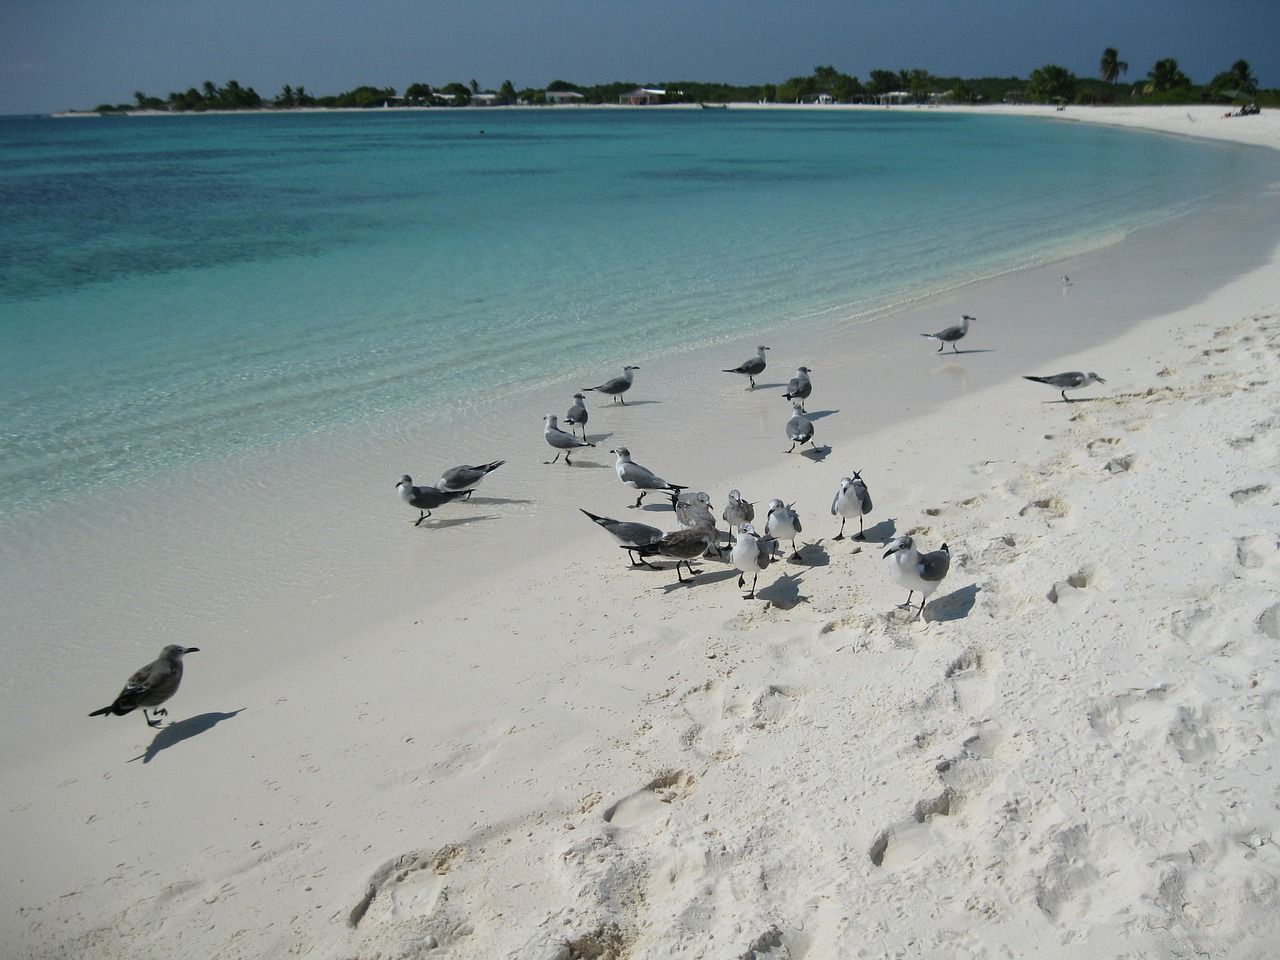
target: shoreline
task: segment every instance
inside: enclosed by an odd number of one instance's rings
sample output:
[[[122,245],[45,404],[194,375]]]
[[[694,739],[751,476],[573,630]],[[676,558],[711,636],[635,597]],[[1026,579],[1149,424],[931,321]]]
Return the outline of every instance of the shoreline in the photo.
[[[930,696],[908,664],[966,655],[985,628],[969,619],[1006,620],[1017,610],[1040,612],[1015,584],[1011,592],[997,589],[1001,576],[981,539],[969,513],[992,525],[1028,526],[1050,507],[1031,510],[1031,521],[1004,517],[1008,502],[1031,503],[1047,472],[1058,485],[1082,484],[1059,467],[1094,455],[1062,441],[1065,419],[1034,401],[1049,399],[1041,388],[1012,379],[1011,367],[1037,372],[1060,356],[1105,373],[1113,383],[1096,395],[1121,395],[1116,407],[1129,421],[1120,445],[1139,444],[1158,433],[1133,411],[1159,369],[1151,355],[1176,350],[1150,335],[1165,331],[1164,318],[1175,315],[1183,336],[1192,339],[1213,311],[1256,312],[1277,270],[1274,243],[1253,270],[1187,280],[1183,293],[1165,292],[1165,302],[1123,283],[1128,275],[1150,282],[1149,263],[1139,275],[1131,258],[1151,259],[1152,243],[1095,251],[1076,259],[1091,264],[1069,290],[1058,289],[1056,264],[1048,264],[965,287],[904,311],[932,329],[946,324],[961,302],[986,297],[989,324],[978,323],[970,337],[974,349],[998,347],[995,358],[946,359],[923,355],[933,347],[880,324],[882,337],[848,344],[848,329],[837,324],[813,339],[814,352],[829,363],[843,351],[869,371],[901,371],[920,384],[919,393],[875,395],[890,379],[842,385],[835,370],[816,376],[813,409],[839,408],[818,422],[819,441],[830,439],[835,449],[825,462],[780,458],[785,408],[776,386],[748,394],[729,376],[697,384],[704,396],[692,403],[700,418],[716,413],[726,434],[716,439],[717,483],[676,473],[708,457],[699,438],[679,435],[686,384],[714,356],[736,356],[745,345],[738,340],[686,352],[666,373],[640,371],[636,399],[662,399],[656,407],[629,403],[626,412],[594,403],[589,433],[611,432],[605,443],[630,442],[637,459],[680,481],[711,492],[718,509],[724,503],[721,481],[736,476],[751,498],[786,491],[789,499],[800,499],[808,541],[825,540],[816,552],[825,562],[777,566],[760,578],[764,596],[776,570],[787,573],[766,606],[745,605],[734,594],[727,569],[707,560],[700,587],[670,590],[671,573],[628,572],[612,543],[587,524],[561,531],[562,519],[576,505],[628,519],[621,488],[607,471],[612,458],[597,452],[589,459],[604,468],[550,474],[557,486],[548,490],[548,467],[527,477],[509,465],[491,478],[476,496],[477,505],[440,513],[442,520],[462,526],[413,531],[403,509],[389,499],[394,463],[422,457],[422,437],[410,425],[390,432],[382,462],[364,464],[371,488],[386,473],[387,495],[347,501],[351,516],[323,526],[306,521],[309,510],[322,514],[330,495],[316,478],[305,478],[303,511],[250,471],[235,479],[264,498],[262,522],[243,540],[243,555],[226,571],[202,571],[190,552],[231,518],[176,518],[163,535],[160,555],[131,558],[127,530],[146,517],[144,502],[106,519],[106,532],[84,527],[85,536],[105,538],[116,551],[121,570],[106,571],[96,600],[76,599],[103,612],[123,612],[113,595],[133,581],[172,597],[168,612],[139,608],[116,620],[100,616],[116,639],[102,649],[101,636],[76,636],[73,653],[77,675],[54,697],[9,707],[31,708],[46,734],[6,733],[7,756],[22,755],[18,768],[31,776],[26,789],[5,788],[10,810],[29,792],[47,817],[24,812],[9,821],[23,863],[38,863],[51,838],[46,834],[75,818],[82,824],[57,879],[32,873],[6,882],[11,901],[39,911],[43,887],[50,903],[70,884],[81,893],[73,912],[58,919],[69,929],[93,930],[106,921],[116,926],[118,940],[76,941],[109,952],[127,942],[139,956],[159,955],[158,926],[171,904],[216,932],[203,948],[194,929],[177,955],[197,955],[260,910],[208,902],[208,891],[220,884],[242,885],[263,902],[251,954],[267,956],[284,944],[331,944],[335,953],[370,952],[381,944],[404,941],[417,917],[416,942],[442,941],[450,924],[457,956],[485,956],[490,935],[475,918],[510,896],[474,874],[512,865],[484,848],[502,836],[533,860],[546,855],[548,835],[569,838],[564,822],[584,831],[581,843],[603,844],[606,862],[644,875],[654,904],[695,875],[680,866],[680,846],[647,851],[654,822],[698,845],[681,811],[697,809],[720,820],[725,835],[737,837],[752,814],[734,804],[729,787],[747,772],[736,768],[732,756],[774,778],[786,778],[790,749],[827,751],[821,735],[797,744],[792,738],[830,724],[850,705],[831,700],[819,710],[817,666],[842,671],[830,658],[846,644],[896,666],[880,678]],[[977,593],[950,599],[928,633],[901,630],[877,612],[899,599],[881,564],[830,543],[824,499],[839,477],[854,468],[863,469],[881,508],[870,516],[870,524],[893,516],[898,532],[926,525],[926,545],[959,530],[954,587],[980,584]],[[62,730],[65,702],[88,702],[119,680],[120,655],[140,649],[130,634],[150,635],[165,633],[206,620],[186,642],[221,652],[191,663],[187,682],[174,704],[176,717],[223,715],[186,743],[163,744],[150,765],[129,764],[122,774],[108,757],[118,754],[122,738],[144,752],[151,735],[142,729],[122,734],[115,724],[76,729],[75,742],[64,742]],[[294,602],[247,602],[244,595],[210,599],[210,617],[193,616],[188,598],[193,574],[204,573],[215,583],[239,563],[247,566],[246,583],[273,567],[273,549],[304,551],[316,540],[338,555],[358,549],[361,565]],[[1012,317],[1001,318],[997,303],[1027,307],[1045,299],[1046,289],[1058,314],[1074,318],[1120,294],[1146,318],[1081,353],[1070,346],[1080,334],[1064,328],[1034,344],[1018,344],[1019,322]],[[570,873],[560,881],[526,865],[539,896],[555,896],[558,882],[592,893],[555,915],[569,936],[613,923],[624,927],[623,894],[591,871],[582,844],[552,842]],[[126,879],[145,888],[134,906],[96,891],[94,862],[114,843],[150,848],[156,879],[148,879],[133,858],[117,856]],[[196,785],[212,822],[199,826],[177,823],[167,805],[150,815],[128,813],[133,787],[151,792],[184,782]],[[300,911],[283,905],[290,892],[276,889],[285,876],[308,876],[318,902],[315,916],[290,919],[288,934],[266,932],[276,919]],[[407,850],[429,867],[417,889],[404,879],[396,896],[387,880],[376,880],[378,864],[393,861]],[[1016,647],[987,649],[985,674],[980,659],[947,675],[966,696],[1002,659],[1013,660]],[[802,781],[789,789],[781,781],[768,785],[766,806],[789,796],[800,819],[818,815],[813,802],[832,798],[811,793]],[[470,935],[457,935],[460,920],[438,898],[455,860],[464,874],[453,900],[474,909]],[[988,760],[1013,763],[1007,747],[1015,735],[991,720],[975,727],[990,745]],[[936,790],[927,775],[911,774],[920,781],[886,786],[869,817],[894,806],[901,790]],[[513,437],[528,437],[525,430],[482,438],[504,450],[515,445],[521,458],[544,454],[539,436],[516,445]],[[1079,423],[1064,432],[1098,431],[1104,404],[1086,404],[1067,410]],[[728,736],[735,716],[752,717],[779,738],[776,745],[763,744],[751,732]],[[53,785],[92,769],[113,778],[91,793]],[[11,938],[31,945],[59,943],[20,921],[11,926]],[[366,882],[375,890],[358,925],[351,928],[342,915],[356,905]],[[838,845],[875,846],[863,827],[851,824]],[[949,740],[971,721],[949,715],[932,739]],[[862,759],[840,760],[850,783],[869,783]],[[665,858],[675,864],[671,884],[658,890],[651,875]],[[539,387],[520,408],[534,411],[561,388]],[[1068,536],[1080,522],[1067,516],[1047,518],[1048,529]],[[235,811],[241,796],[251,796],[266,812],[247,819]],[[244,757],[246,727],[272,733]],[[47,660],[18,664],[21,676],[47,673]],[[669,527],[670,510],[643,511],[645,520]],[[739,868],[731,864],[698,882],[722,883]],[[1222,400],[1211,393],[1195,394],[1190,379],[1173,381],[1200,401]],[[1053,561],[1041,550],[1014,560],[1042,566]],[[770,364],[767,382],[784,381],[792,370]],[[792,931],[796,919],[783,911],[775,918],[781,929]],[[90,561],[72,557],[58,573],[75,577],[77,564]],[[1104,577],[1070,575],[1105,592]],[[1156,483],[1159,466],[1134,474],[1145,483]],[[1073,919],[1068,897],[1051,920]],[[1018,463],[1043,458],[1040,478]],[[1268,572],[1271,561],[1264,551],[1250,570]],[[1005,702],[994,697],[989,705],[962,712],[976,716]],[[194,843],[172,850],[185,831],[194,831]],[[692,744],[681,747],[683,729],[697,726]],[[424,824],[413,816],[423,803],[433,811]],[[46,572],[37,561],[26,574],[37,582]],[[1233,358],[1211,355],[1204,365],[1229,365]],[[613,804],[614,816],[603,820],[597,804]],[[982,359],[999,359],[996,371],[977,366]],[[530,917],[538,905],[524,902],[518,915]],[[1000,636],[1017,637],[1016,626],[998,628]],[[748,869],[754,860],[744,853],[734,863]],[[50,627],[20,620],[19,630]],[[486,514],[502,518],[499,525],[476,519]],[[260,665],[246,677],[245,657]],[[1106,564],[1112,582],[1125,576]],[[450,844],[459,844],[462,853],[445,856]],[[212,625],[226,619],[227,637]],[[941,521],[924,512],[939,505]],[[271,836],[264,853],[250,853]],[[533,842],[519,839],[522,823]],[[1218,224],[1227,236],[1235,221]],[[896,410],[902,419],[887,418],[884,410]],[[1186,239],[1175,237],[1166,241],[1176,248]],[[815,901],[816,919],[827,909]],[[882,749],[898,750],[881,736]],[[154,835],[139,836],[143,822]],[[957,798],[967,792],[948,783]],[[352,457],[368,459],[367,447]],[[1071,605],[1054,603],[1055,614]],[[721,920],[733,913],[722,904]],[[900,727],[881,717],[896,734]],[[1241,316],[1228,317],[1239,328]]]

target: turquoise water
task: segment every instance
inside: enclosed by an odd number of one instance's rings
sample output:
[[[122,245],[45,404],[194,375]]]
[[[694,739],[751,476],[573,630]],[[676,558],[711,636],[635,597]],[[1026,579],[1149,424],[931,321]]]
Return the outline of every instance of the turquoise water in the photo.
[[[444,110],[427,112],[70,120],[0,117],[0,513],[40,503],[74,485],[124,483],[179,466],[426,404],[440,405],[588,363],[607,369],[672,347],[826,312],[842,315],[1041,258],[1174,212],[1256,174],[1262,161],[1251,151],[1082,125],[907,110],[868,112]]]

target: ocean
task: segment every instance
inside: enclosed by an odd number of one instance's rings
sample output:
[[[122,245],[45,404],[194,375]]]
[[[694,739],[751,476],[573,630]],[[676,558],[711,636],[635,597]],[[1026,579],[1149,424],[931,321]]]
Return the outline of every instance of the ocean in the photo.
[[[169,470],[419,408],[443,409],[594,363],[604,371],[660,353],[811,317],[859,318],[964,281],[1079,251],[1184,210],[1259,173],[1259,151],[1103,127],[925,110],[835,111],[520,109],[91,119],[0,118],[0,515],[20,512],[65,496],[154,477]]]

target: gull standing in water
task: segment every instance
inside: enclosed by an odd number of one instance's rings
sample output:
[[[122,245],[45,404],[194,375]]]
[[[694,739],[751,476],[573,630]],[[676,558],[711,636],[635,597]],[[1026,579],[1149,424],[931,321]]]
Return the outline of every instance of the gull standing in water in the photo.
[[[843,532],[846,520],[852,516],[857,516],[860,524],[859,532],[851,538],[859,541],[864,539],[863,516],[872,510],[872,502],[869,492],[858,471],[854,471],[852,477],[842,478],[832,503],[831,510],[832,516],[841,516],[841,527],[834,539],[841,540],[844,536]]]
[[[471,490],[444,491],[432,486],[418,486],[413,484],[411,476],[405,473],[395,486],[400,496],[409,506],[420,510],[420,516],[413,525],[418,525],[431,516],[431,510],[444,504],[470,495]]]
[[[565,417],[564,422],[572,427],[579,425],[582,429],[582,440],[586,440],[585,427],[589,417],[584,398],[582,393],[575,393],[572,398],[572,403]]]
[[[945,542],[939,550],[924,554],[920,554],[913,538],[909,535],[895,538],[882,557],[894,556],[893,571],[894,577],[900,584],[909,587],[908,599],[904,605],[910,609],[912,594],[917,591],[921,592],[922,598],[916,617],[922,616],[925,603],[948,573],[950,564],[950,550]]]
[[[461,465],[445,471],[436,484],[436,488],[443,492],[464,492],[469,495],[487,475],[504,464],[506,460],[500,460],[477,466],[467,465]]]
[[[634,548],[641,557],[650,556],[657,554],[677,560],[675,567],[679,582],[685,582],[680,572],[680,563],[684,562],[692,578],[695,574],[690,561],[705,554],[711,547],[714,534],[713,530],[703,527],[696,527],[674,531],[665,535],[658,542]]]
[[[558,426],[558,421],[556,415],[548,414],[544,416],[544,438],[548,445],[558,450],[552,461],[544,461],[545,464],[554,464],[563,452],[566,465],[571,465],[570,450],[583,447],[595,447],[594,443],[578,439],[574,434],[563,431]]]
[[[804,406],[803,401],[809,397],[812,391],[812,385],[809,375],[811,371],[805,366],[799,366],[797,370],[795,376],[790,379],[784,397],[795,402],[797,398],[800,402],[800,411],[804,413]]]
[[[726,506],[722,514],[722,518],[728,525],[731,537],[736,543],[736,532],[742,524],[751,522],[755,517],[754,505],[750,502],[743,500],[739,491],[735,489],[729,492]]]
[[[628,549],[632,565],[642,564],[653,569],[658,569],[641,558],[637,559],[636,548],[656,543],[663,538],[663,531],[656,527],[641,523],[626,522],[596,515],[580,508],[582,513],[616,539],[619,545]]]
[[[630,389],[633,383],[634,373],[640,367],[633,365],[624,366],[622,376],[613,378],[596,387],[580,388],[585,391],[594,391],[613,396],[616,401],[621,401],[625,406],[625,400],[622,395]]]
[[[758,346],[756,354],[753,358],[749,359],[736,368],[723,370],[722,372],[729,372],[747,376],[749,380],[749,390],[754,389],[754,376],[763,372],[766,368],[765,351],[769,350],[769,346]]]
[[[1093,372],[1086,373],[1074,371],[1044,377],[1034,376],[1023,376],[1027,380],[1049,385],[1060,390],[1063,400],[1068,403],[1073,402],[1066,394],[1067,390],[1079,390],[1091,385],[1095,382],[1106,383],[1105,379]]]
[[[739,588],[745,587],[745,573],[750,572],[754,574],[750,592],[742,599],[754,599],[758,574],[771,563],[773,542],[769,539],[759,537],[751,523],[743,523],[740,527],[731,554],[731,561],[740,572],[738,584]]]
[[[782,500],[774,499],[770,501],[765,527],[766,538],[774,540],[779,543],[783,540],[790,540],[793,548],[793,555],[788,559],[797,560],[801,558],[794,539],[803,531],[801,521],[794,509],[794,503],[784,505]]]
[[[631,458],[630,450],[624,446],[609,451],[617,456],[615,470],[620,480],[626,485],[641,492],[632,508],[638,508],[647,492],[658,491],[669,493],[674,510],[680,491],[687,489],[687,485],[672,484],[657,476],[647,468],[635,463]]]
[[[936,333],[928,334],[921,334],[922,337],[937,340],[940,344],[937,352],[941,352],[947,343],[951,344],[954,352],[958,352],[955,343],[967,335],[969,326],[976,318],[968,315],[962,315],[962,319],[959,325],[954,325]]]
[[[814,433],[814,424],[804,415],[802,400],[793,400],[793,415],[788,421],[786,427],[787,438],[792,441],[792,445],[786,453],[792,453],[798,443],[801,447],[806,443],[812,444]]]
[[[160,727],[160,720],[147,717],[147,707],[157,708],[175,694],[182,680],[184,655],[193,652],[198,652],[199,648],[171,644],[165,646],[156,660],[141,668],[131,675],[122,691],[111,705],[94,711],[89,716],[100,716],[109,714],[121,716],[141,707],[147,726]],[[167,709],[161,708],[152,711],[156,717],[167,716]]]

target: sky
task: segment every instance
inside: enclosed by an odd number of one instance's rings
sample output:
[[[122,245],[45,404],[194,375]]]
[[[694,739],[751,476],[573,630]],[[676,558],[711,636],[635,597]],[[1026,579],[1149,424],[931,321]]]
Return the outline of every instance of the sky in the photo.
[[[509,78],[518,89],[543,87],[556,78],[578,83],[698,81],[768,83],[808,74],[821,63],[866,80],[871,69],[923,69],[940,76],[1026,76],[1036,67],[1055,62],[1081,76],[1095,76],[1103,48],[1115,47],[1130,69],[1123,79],[1141,81],[1156,60],[1172,56],[1194,82],[1205,82],[1243,57],[1263,87],[1280,87],[1280,0],[859,0],[523,0],[4,0],[0,2],[0,114],[39,113],[131,101],[135,90],[159,97],[211,80],[220,85],[233,78],[270,99],[287,83],[321,96],[366,84],[401,89],[416,81],[438,86],[455,81],[495,88]]]

